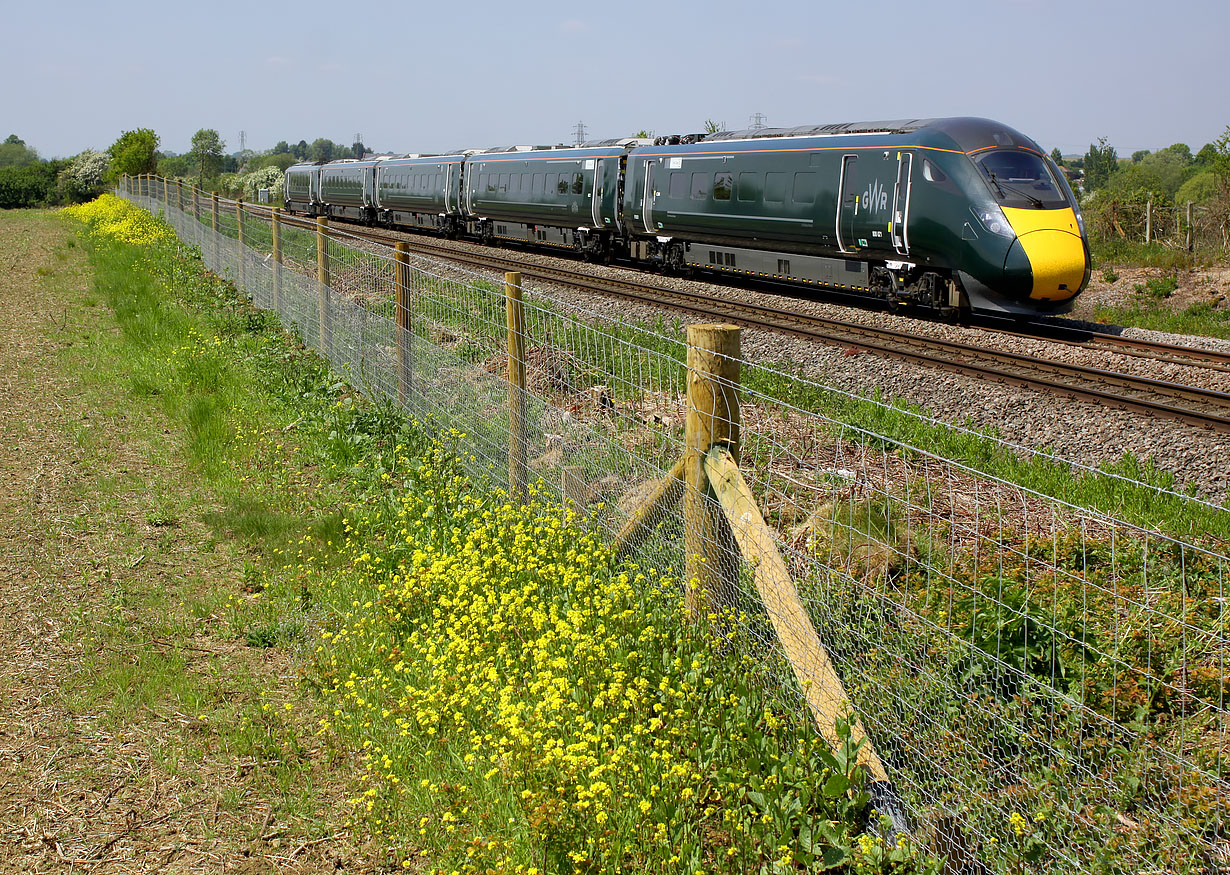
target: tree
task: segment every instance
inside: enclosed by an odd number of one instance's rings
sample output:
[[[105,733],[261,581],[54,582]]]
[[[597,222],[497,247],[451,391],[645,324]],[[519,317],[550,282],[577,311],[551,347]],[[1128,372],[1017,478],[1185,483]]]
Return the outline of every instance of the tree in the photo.
[[[1147,149],[1145,150],[1139,150],[1133,153],[1131,157],[1132,163],[1136,164],[1140,163],[1143,159],[1152,153]]]
[[[330,140],[323,138],[317,138],[308,149],[307,156],[309,160],[317,162],[328,162],[334,157],[337,150],[336,145]]]
[[[1050,156],[1054,163],[1060,167],[1064,166],[1064,160],[1059,149],[1056,146],[1052,151]]]
[[[273,154],[288,154],[292,151],[287,141],[278,141],[278,142],[272,150],[271,150]]]
[[[1193,162],[1200,167],[1207,167],[1211,165],[1217,156],[1217,149],[1214,144],[1210,143],[1202,147],[1196,155]]]
[[[704,132],[707,134],[713,134],[725,129],[725,122],[720,123],[712,119],[707,119],[704,123]]]
[[[305,140],[301,139],[292,149],[292,153],[295,158],[302,161],[308,158],[309,146]]]
[[[368,150],[366,146],[360,141],[356,141],[351,148],[352,156],[357,159],[362,159]]]
[[[205,177],[214,178],[222,169],[225,144],[216,130],[212,129],[200,129],[192,137],[190,153],[195,160],[198,170],[198,185],[203,186]]]
[[[123,174],[134,175],[146,173],[154,173],[157,169],[157,149],[160,141],[158,135],[151,129],[140,129],[123,132],[113,145],[107,150],[110,156],[110,164],[107,180],[114,180]]]
[[[1084,158],[1084,186],[1087,191],[1094,191],[1105,186],[1110,177],[1118,168],[1118,159],[1114,147],[1107,144],[1106,137],[1101,137],[1096,146],[1091,144],[1089,151]]]
[[[38,163],[40,159],[36,151],[28,147],[25,141],[11,133],[0,145],[0,167],[23,167]]]
[[[58,173],[58,188],[62,199],[71,202],[81,202],[92,199],[103,192],[109,163],[107,154],[87,149],[71,160],[67,167]]]

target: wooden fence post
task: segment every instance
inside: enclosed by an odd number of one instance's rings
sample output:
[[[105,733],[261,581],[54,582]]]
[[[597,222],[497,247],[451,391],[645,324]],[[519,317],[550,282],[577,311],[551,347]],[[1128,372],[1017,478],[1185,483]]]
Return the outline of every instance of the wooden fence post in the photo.
[[[273,297],[274,311],[281,316],[282,268],[281,235],[281,208],[273,207],[271,211],[271,215],[273,286]]]
[[[330,285],[331,281],[329,257],[327,241],[328,219],[322,216],[317,218],[317,271],[318,293],[318,324],[320,352],[327,360],[331,346],[331,292]]]
[[[216,272],[220,272],[220,249],[218,239],[219,217],[219,206],[217,194],[211,194],[211,218],[212,238],[213,268]]]
[[[238,247],[237,251],[238,271],[238,288],[246,294],[246,270],[245,265],[246,259],[245,254],[243,198],[238,198],[235,203],[235,212],[237,228]]]
[[[737,570],[736,547],[728,525],[712,500],[712,492],[704,466],[704,459],[712,446],[727,446],[737,463],[740,452],[740,414],[738,392],[740,374],[741,330],[736,325],[688,325],[687,336],[687,407],[685,428],[684,470],[686,486],[683,504],[684,526],[686,601],[692,616],[698,619],[727,602]]]
[[[170,202],[170,191],[167,179],[161,176],[160,181],[163,196],[164,208],[164,216],[169,220]]]
[[[526,371],[524,341],[524,310],[521,285],[522,277],[519,272],[506,272],[505,279],[510,422],[509,441],[509,491],[514,504],[524,504],[528,497],[528,449],[527,426]]]
[[[409,255],[407,243],[398,241],[395,245],[395,280],[397,301],[396,308],[396,349],[398,365],[398,391],[399,405],[406,410],[411,398],[413,383],[413,328],[411,318]]]
[[[183,209],[183,200],[182,181],[178,180],[175,182],[176,188],[176,207],[178,212],[182,213]]]
[[[1150,197],[1146,204],[1145,240],[1145,244],[1150,241],[1152,234],[1152,201]]]
[[[1185,247],[1187,251],[1192,252],[1194,241],[1192,223],[1192,203],[1190,200],[1186,202],[1186,230]]]

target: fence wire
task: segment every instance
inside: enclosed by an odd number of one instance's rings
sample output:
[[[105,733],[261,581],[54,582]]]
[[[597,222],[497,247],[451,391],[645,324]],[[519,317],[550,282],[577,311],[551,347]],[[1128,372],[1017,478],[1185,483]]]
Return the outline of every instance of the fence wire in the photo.
[[[740,389],[741,468],[770,527],[815,629],[892,780],[915,816],[915,830],[954,872],[1229,872],[1226,690],[1228,553],[1226,509],[1091,470],[1073,472],[1091,482],[1135,489],[1190,523],[1191,534],[1164,532],[1025,488],[866,424],[891,415],[912,416],[923,429],[946,427],[753,362],[741,361]],[[281,265],[273,259],[270,211],[245,207],[241,247],[234,204],[220,204],[215,234],[210,199],[162,192],[154,180],[122,195],[166,219],[185,242],[200,248],[207,267],[240,285],[256,306],[272,310],[353,384],[372,394],[455,431],[478,476],[509,487],[509,390],[504,293],[498,281],[429,258],[410,256],[406,385],[400,386],[394,252],[333,229],[328,239],[329,285],[317,281],[317,232],[281,224]],[[688,351],[678,331],[632,324],[526,286],[524,331],[529,474],[591,524],[617,531],[684,453]],[[727,552],[719,606],[766,686],[807,720],[800,688],[747,565],[720,524],[705,533]],[[684,523],[678,513],[662,511],[635,555],[640,561],[683,574]],[[1004,455],[1019,459],[1029,451],[1004,445]]]

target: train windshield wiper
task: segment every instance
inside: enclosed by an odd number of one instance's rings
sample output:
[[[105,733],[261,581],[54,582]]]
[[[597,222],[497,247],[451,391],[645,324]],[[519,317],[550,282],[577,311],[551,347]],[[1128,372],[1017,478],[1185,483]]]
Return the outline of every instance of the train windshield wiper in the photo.
[[[1009,191],[1028,200],[1036,208],[1042,208],[1044,205],[1042,200],[1024,190],[1012,185],[999,182],[994,172],[990,172],[989,175],[990,180],[997,190],[1002,198],[1007,197],[1006,191]]]

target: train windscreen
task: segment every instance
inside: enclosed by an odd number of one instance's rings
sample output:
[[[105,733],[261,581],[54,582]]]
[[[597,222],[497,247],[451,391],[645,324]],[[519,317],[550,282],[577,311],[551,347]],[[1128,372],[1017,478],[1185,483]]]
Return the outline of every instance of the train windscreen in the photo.
[[[1064,191],[1043,159],[1034,153],[1018,150],[995,150],[978,155],[975,160],[1000,204],[1011,208],[1061,208],[1070,206]]]

